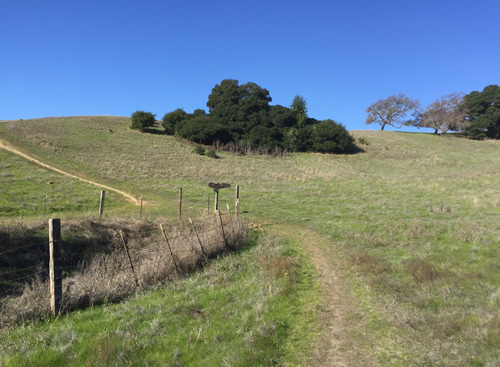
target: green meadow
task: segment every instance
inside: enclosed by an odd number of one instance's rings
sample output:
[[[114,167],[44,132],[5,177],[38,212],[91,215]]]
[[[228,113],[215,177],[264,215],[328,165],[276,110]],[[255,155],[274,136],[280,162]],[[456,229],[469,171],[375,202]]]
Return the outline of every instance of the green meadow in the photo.
[[[56,321],[31,324],[3,332],[0,352],[6,365],[35,365],[38,357],[44,364],[79,365],[85,360],[91,365],[132,364],[151,358],[152,364],[197,365],[199,357],[210,358],[211,365],[280,365],[309,365],[312,346],[321,335],[316,315],[321,312],[323,296],[312,261],[304,247],[291,235],[268,241],[276,225],[318,233],[324,240],[316,246],[329,255],[328,262],[343,274],[342,279],[356,305],[347,338],[353,349],[341,351],[353,365],[398,366],[494,366],[500,364],[500,141],[476,141],[450,136],[399,132],[353,131],[361,152],[350,155],[292,153],[285,157],[217,153],[219,160],[193,153],[194,145],[163,134],[159,128],[143,134],[129,129],[129,117],[71,117],[0,122],[0,138],[56,167],[127,192],[139,198],[143,195],[145,216],[177,216],[178,187],[183,187],[184,215],[195,217],[207,211],[207,200],[214,200],[208,182],[225,182],[240,186],[240,211],[244,219],[262,224],[263,236],[245,251],[229,256],[238,268],[249,266],[263,272],[244,275],[245,270],[227,269],[231,288],[253,283],[255,294],[265,294],[266,281],[276,282],[279,292],[267,294],[258,308],[253,297],[247,313],[224,319],[218,303],[231,303],[242,295],[230,288],[232,299],[214,279],[223,276],[224,258],[213,263],[196,275],[154,293],[137,296],[123,303],[79,311]],[[33,165],[4,151],[0,151],[0,221],[7,222],[21,218],[27,221],[54,213],[63,218],[89,214],[98,209],[99,189]],[[138,216],[139,209],[112,192],[105,215]],[[234,190],[220,190],[221,209],[234,211]],[[268,265],[262,251],[276,252],[287,259]],[[219,355],[222,341],[234,340],[233,352]],[[103,358],[89,355],[95,348],[87,338],[103,347]],[[152,345],[146,345],[150,333],[160,333]],[[283,283],[291,270],[296,276],[293,282]],[[229,320],[238,337],[225,331]],[[41,348],[25,357],[25,351],[36,345]],[[269,268],[287,269],[269,274]],[[172,336],[163,330],[177,329]]]

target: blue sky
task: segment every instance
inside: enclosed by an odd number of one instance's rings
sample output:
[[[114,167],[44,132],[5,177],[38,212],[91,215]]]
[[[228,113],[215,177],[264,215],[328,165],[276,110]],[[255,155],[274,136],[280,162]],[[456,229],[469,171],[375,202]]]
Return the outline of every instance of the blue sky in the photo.
[[[55,116],[94,115],[113,115],[128,116],[136,110],[154,112],[160,120],[164,114],[178,108],[191,112],[198,108],[206,109],[206,103],[212,88],[224,79],[237,79],[241,83],[254,82],[269,90],[273,104],[289,106],[296,93],[306,97],[310,117],[320,119],[330,118],[342,123],[350,130],[378,129],[378,125],[364,125],[367,106],[378,100],[401,92],[426,106],[443,95],[456,91],[468,93],[491,84],[500,84],[500,0],[405,0],[260,1],[167,1],[88,0],[84,1],[36,0],[0,0],[0,120],[24,119]]]

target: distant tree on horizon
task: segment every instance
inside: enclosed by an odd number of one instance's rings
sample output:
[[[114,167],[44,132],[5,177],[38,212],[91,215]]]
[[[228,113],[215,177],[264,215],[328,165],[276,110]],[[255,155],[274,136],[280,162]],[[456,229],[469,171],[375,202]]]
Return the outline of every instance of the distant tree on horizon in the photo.
[[[495,139],[500,139],[500,86],[496,85],[490,85],[485,87],[482,92],[474,91],[464,97],[464,104],[467,109],[467,118],[469,119],[470,123],[467,129],[468,135],[474,139],[483,139],[487,137]]]
[[[294,113],[297,120],[297,123],[299,127],[303,127],[308,117],[308,112],[306,104],[306,99],[302,96],[297,94],[294,98],[290,106],[290,107]]]
[[[141,132],[145,131],[148,127],[151,127],[155,125],[156,119],[155,120],[156,115],[152,114],[151,112],[147,112],[138,110],[139,111],[134,112],[131,117],[131,123],[130,128],[133,129],[140,130]]]
[[[386,125],[387,125],[399,128],[405,125],[411,125],[414,120],[408,118],[408,113],[413,112],[411,115],[415,119],[417,115],[420,104],[418,100],[411,99],[403,94],[389,96],[388,98],[379,100],[368,107],[366,111],[368,115],[365,122],[366,125],[374,123],[381,125],[381,131],[383,131]]]
[[[455,92],[444,96],[429,105],[419,116],[414,126],[434,129],[434,133],[437,134],[440,130],[443,135],[450,131],[464,131],[469,122],[466,118],[466,110],[463,103],[464,93]]]

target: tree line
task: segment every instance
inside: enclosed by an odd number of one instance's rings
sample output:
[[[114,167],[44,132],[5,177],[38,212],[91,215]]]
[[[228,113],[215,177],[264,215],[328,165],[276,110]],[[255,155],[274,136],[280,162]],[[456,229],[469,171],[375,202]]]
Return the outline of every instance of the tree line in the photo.
[[[403,94],[394,95],[376,102],[369,106],[366,111],[368,115],[365,124],[375,123],[380,125],[382,130],[388,125],[398,128],[405,126],[412,126],[420,128],[433,128],[435,133],[445,134],[451,131],[461,132],[473,139],[481,140],[487,138],[500,139],[500,87],[496,85],[488,85],[482,92],[474,91],[468,94],[454,92],[442,97],[423,109],[418,100],[411,99]]]
[[[268,90],[252,82],[245,83],[240,85],[238,80],[226,79],[213,88],[206,104],[208,112],[203,109],[197,109],[190,113],[185,112],[182,108],[166,113],[161,121],[165,133],[169,135],[175,135],[194,142],[207,145],[217,144],[227,144],[231,142],[244,142],[256,148],[277,148],[301,152],[342,153],[349,153],[355,149],[355,140],[342,124],[330,119],[320,121],[309,116],[305,98],[299,94],[295,96],[289,107],[278,105],[270,105],[272,99]],[[144,131],[155,124],[155,115],[142,111],[136,111],[132,116],[131,128]]]

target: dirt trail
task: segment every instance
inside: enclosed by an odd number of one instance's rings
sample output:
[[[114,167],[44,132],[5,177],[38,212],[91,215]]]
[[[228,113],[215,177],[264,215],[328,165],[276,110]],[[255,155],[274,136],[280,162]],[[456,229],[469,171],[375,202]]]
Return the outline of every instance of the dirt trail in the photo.
[[[335,250],[331,243],[324,237],[311,230],[291,225],[272,224],[270,228],[283,236],[300,242],[309,253],[318,271],[320,284],[323,292],[321,304],[320,319],[321,331],[313,351],[311,366],[332,366],[341,367],[370,365],[359,356],[354,356],[353,351],[356,347],[349,342],[349,331],[356,322],[352,320],[357,311],[357,304],[352,295],[345,279],[335,264]]]
[[[69,173],[52,166],[48,164],[44,163],[37,159],[29,155],[22,152],[10,144],[0,138],[0,148],[4,149],[42,167],[53,171],[58,173],[81,181],[107,190],[115,192],[123,196],[131,203],[135,205],[140,205],[140,201],[130,194],[120,190],[80,177]]]
[[[277,232],[284,236],[300,242],[309,253],[318,271],[320,284],[323,291],[322,308],[320,315],[320,322],[322,329],[312,353],[311,364],[315,366],[330,366],[343,367],[367,365],[358,357],[354,358],[352,354],[353,346],[349,344],[348,331],[353,322],[349,318],[356,309],[356,303],[353,299],[345,280],[337,269],[332,261],[335,255],[334,250],[328,240],[315,232],[301,227],[281,224],[271,224],[272,230]],[[62,171],[20,151],[10,144],[0,139],[0,147],[24,158],[45,168],[70,177],[117,193],[124,196],[128,201],[136,205],[140,205],[139,201],[131,195],[123,191]]]

